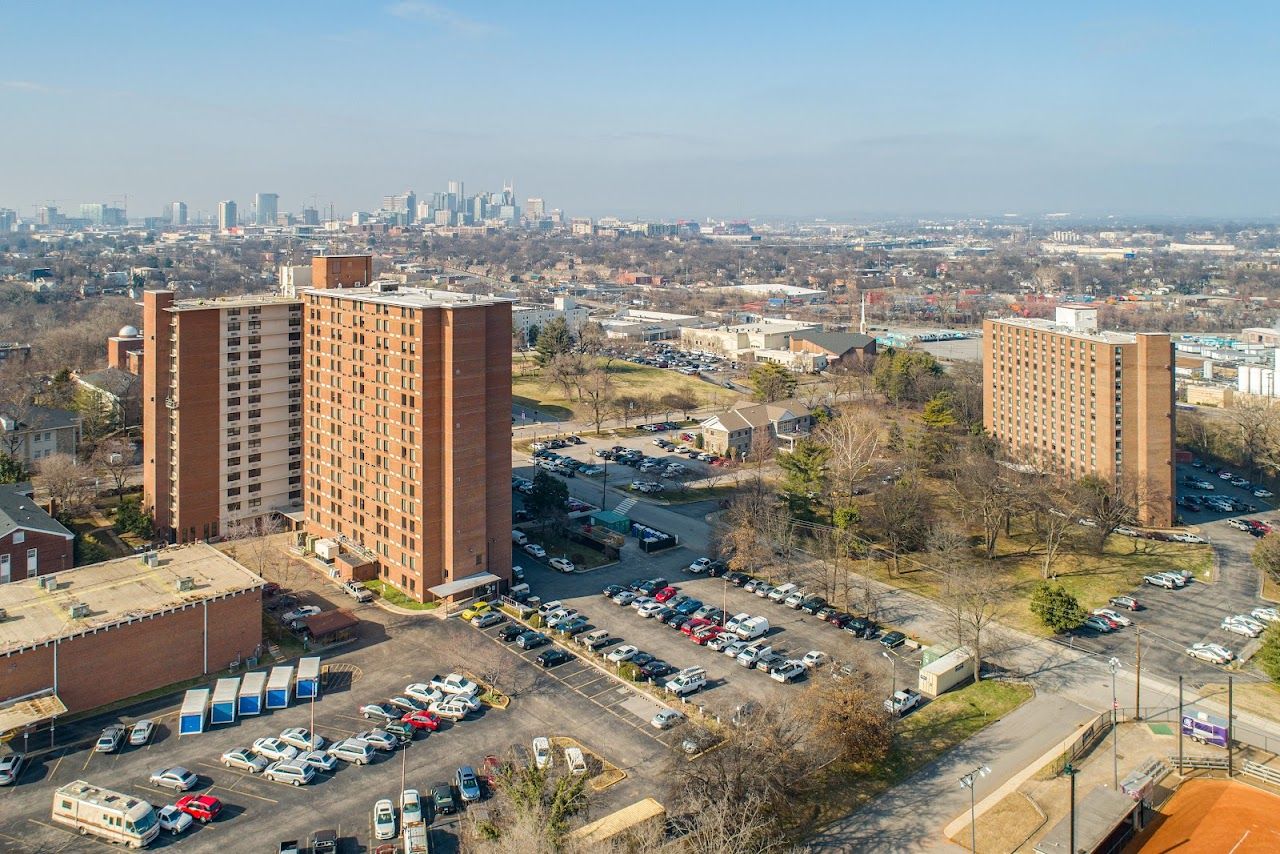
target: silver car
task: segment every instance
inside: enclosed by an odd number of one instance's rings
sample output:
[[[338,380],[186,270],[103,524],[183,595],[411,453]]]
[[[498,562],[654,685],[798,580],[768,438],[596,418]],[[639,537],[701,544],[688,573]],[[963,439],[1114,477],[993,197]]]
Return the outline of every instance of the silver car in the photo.
[[[247,748],[235,748],[222,754],[221,759],[224,766],[246,771],[252,774],[261,772],[270,764],[269,760]]]
[[[374,750],[370,744],[362,740],[349,738],[341,740],[331,745],[327,752],[328,756],[357,765],[370,764],[374,758]]]

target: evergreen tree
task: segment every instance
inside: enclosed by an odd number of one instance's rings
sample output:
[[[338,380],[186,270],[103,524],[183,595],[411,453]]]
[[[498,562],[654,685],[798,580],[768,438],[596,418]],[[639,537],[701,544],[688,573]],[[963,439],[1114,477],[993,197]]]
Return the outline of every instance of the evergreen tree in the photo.
[[[545,367],[555,356],[571,351],[573,344],[573,338],[563,317],[555,317],[539,331],[535,346],[538,364]]]
[[[1047,627],[1057,633],[1068,631],[1079,627],[1088,615],[1075,597],[1061,585],[1042,582],[1033,593],[1029,608]]]

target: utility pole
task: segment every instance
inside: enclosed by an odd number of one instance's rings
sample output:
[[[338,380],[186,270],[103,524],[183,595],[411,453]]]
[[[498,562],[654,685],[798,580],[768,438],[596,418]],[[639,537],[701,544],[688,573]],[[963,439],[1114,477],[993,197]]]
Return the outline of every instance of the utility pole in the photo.
[[[1142,720],[1141,701],[1141,633],[1140,626],[1135,626],[1136,652],[1136,664],[1135,673],[1136,677],[1135,698],[1135,705],[1134,720]]]
[[[1108,663],[1111,674],[1112,688],[1112,732],[1113,754],[1113,790],[1119,792],[1118,777],[1118,704],[1116,692],[1116,674],[1121,662],[1113,656]]]
[[[1076,784],[1075,777],[1078,771],[1071,763],[1067,763],[1064,767],[1063,771],[1070,779],[1070,801],[1069,834],[1070,843],[1069,848],[1071,854],[1076,854],[1077,850],[1076,839]]]
[[[1179,775],[1183,776],[1184,771],[1183,752],[1183,740],[1184,736],[1182,723],[1184,712],[1183,687],[1183,676],[1179,674],[1178,681],[1178,708],[1179,712],[1178,735],[1178,765]]]
[[[989,775],[992,771],[987,765],[977,767],[963,775],[960,779],[960,784],[970,791],[971,799],[970,819],[971,837],[971,851],[976,854],[977,850],[976,843],[976,790],[975,783],[977,778]]]
[[[1227,730],[1228,774],[1229,779],[1234,776],[1233,762],[1234,758],[1233,753],[1233,720],[1234,716],[1233,705],[1233,677],[1228,675],[1228,707]]]

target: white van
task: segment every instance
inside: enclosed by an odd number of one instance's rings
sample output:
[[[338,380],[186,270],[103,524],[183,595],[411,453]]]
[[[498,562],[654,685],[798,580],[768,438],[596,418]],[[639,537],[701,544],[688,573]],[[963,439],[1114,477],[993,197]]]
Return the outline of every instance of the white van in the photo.
[[[760,616],[756,617],[750,617],[738,624],[735,630],[735,634],[742,640],[750,641],[762,637],[770,631],[770,624],[766,617]]]
[[[579,747],[567,747],[564,752],[566,763],[571,774],[577,775],[586,774],[587,770],[587,766],[583,752]]]
[[[798,589],[798,585],[794,583],[785,583],[773,589],[768,595],[769,600],[775,602],[782,602]]]
[[[535,764],[536,768],[541,769],[546,769],[551,767],[553,761],[549,739],[545,737],[535,737],[532,742]]]
[[[530,541],[525,533],[518,530],[512,530],[512,542],[516,545],[521,546],[525,545]]]

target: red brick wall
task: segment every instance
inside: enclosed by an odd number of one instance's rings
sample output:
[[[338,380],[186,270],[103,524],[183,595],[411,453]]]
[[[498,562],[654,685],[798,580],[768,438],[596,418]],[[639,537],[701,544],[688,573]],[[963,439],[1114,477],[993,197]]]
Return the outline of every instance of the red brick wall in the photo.
[[[312,259],[312,287],[320,289],[367,286],[373,278],[372,263],[372,256],[319,256]]]
[[[0,555],[6,554],[10,556],[11,581],[21,580],[27,578],[27,550],[33,548],[37,549],[37,574],[42,575],[71,568],[73,563],[73,546],[72,541],[61,536],[27,530],[23,542],[15,544],[12,539],[16,531],[0,538]]]
[[[203,640],[204,606],[200,604],[190,608],[62,641],[57,646],[57,693],[71,712],[89,710],[205,673]],[[261,595],[259,590],[208,603],[208,673],[225,669],[235,658],[250,656],[261,642]],[[54,650],[52,644],[0,658],[0,701],[54,687]]]

